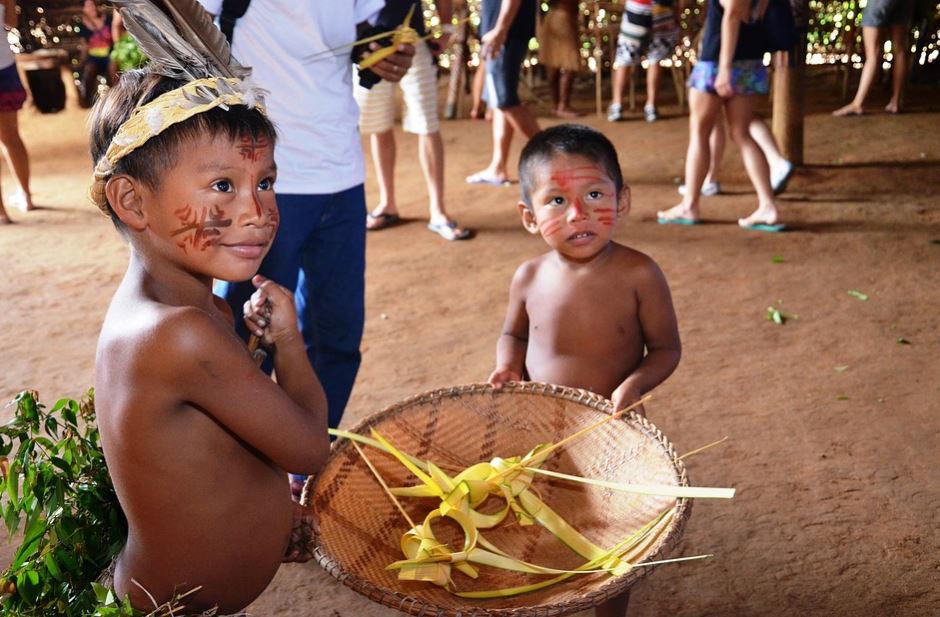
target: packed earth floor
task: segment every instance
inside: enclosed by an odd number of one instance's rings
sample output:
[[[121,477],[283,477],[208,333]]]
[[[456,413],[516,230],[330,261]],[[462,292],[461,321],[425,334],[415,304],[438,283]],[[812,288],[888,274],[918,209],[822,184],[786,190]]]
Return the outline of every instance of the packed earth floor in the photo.
[[[834,119],[828,112],[840,104],[835,77],[820,73],[808,81],[804,162],[781,197],[782,217],[792,229],[778,235],[742,230],[735,223],[757,204],[735,146],[729,146],[719,180],[727,193],[703,200],[705,224],[693,227],[657,225],[655,212],[675,205],[688,136],[688,119],[668,95],[661,121],[648,125],[638,112],[616,125],[594,115],[589,82],[574,106],[589,113],[582,121],[605,132],[616,145],[633,195],[633,209],[616,231],[616,239],[650,255],[661,265],[672,288],[684,350],[680,366],[646,405],[649,417],[683,453],[726,436],[728,442],[688,461],[690,479],[699,486],[734,486],[739,494],[730,502],[698,502],[675,555],[715,554],[711,560],[663,566],[634,588],[630,616],[940,615],[940,310],[940,90],[935,86],[913,86],[903,115],[877,114],[887,97],[881,89],[872,94],[870,116]],[[479,234],[472,241],[448,243],[426,229],[427,202],[413,136],[398,132],[397,192],[405,224],[368,235],[367,311],[362,368],[345,417],[347,427],[390,404],[428,389],[485,380],[493,366],[511,275],[522,261],[547,250],[542,240],[523,231],[516,210],[518,187],[466,186],[464,177],[488,164],[491,137],[485,120],[444,122],[448,212]],[[26,214],[8,207],[16,225],[0,226],[0,350],[0,398],[7,401],[23,388],[37,389],[46,403],[81,395],[93,382],[96,339],[108,302],[124,271],[128,250],[118,234],[85,197],[91,170],[86,143],[86,112],[70,101],[66,111],[46,116],[29,108],[20,113],[21,131],[32,158],[36,211]],[[399,615],[355,594],[312,563],[284,566],[266,592],[247,610],[253,615],[362,617]],[[560,122],[533,99],[540,91],[528,92],[544,126]],[[372,207],[378,195],[370,161],[367,194]],[[771,307],[790,317],[781,325],[767,318]],[[14,180],[4,168],[3,187],[9,194]],[[0,559],[7,564],[13,548],[5,546]]]

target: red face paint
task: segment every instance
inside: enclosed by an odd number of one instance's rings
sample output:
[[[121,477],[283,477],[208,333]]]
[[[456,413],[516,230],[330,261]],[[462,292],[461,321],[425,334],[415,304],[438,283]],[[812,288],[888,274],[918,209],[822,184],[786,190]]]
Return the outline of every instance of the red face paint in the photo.
[[[217,244],[221,235],[219,228],[231,226],[233,220],[224,218],[226,213],[216,205],[211,208],[203,207],[198,214],[193,209],[189,204],[173,212],[181,222],[182,226],[170,235],[174,237],[185,234],[177,244],[184,252],[188,252],[188,245],[199,251],[206,251],[209,247]]]
[[[251,136],[245,136],[240,139],[238,150],[243,160],[249,160],[256,163],[260,158],[264,150],[269,147],[269,142],[263,137],[255,141]]]
[[[543,220],[539,225],[541,234],[545,237],[551,236],[559,232],[562,226],[562,221],[557,218]]]

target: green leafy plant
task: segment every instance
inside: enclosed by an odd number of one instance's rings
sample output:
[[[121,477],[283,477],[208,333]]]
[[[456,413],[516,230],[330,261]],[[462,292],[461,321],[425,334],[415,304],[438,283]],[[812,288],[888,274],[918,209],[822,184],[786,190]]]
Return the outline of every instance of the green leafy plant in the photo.
[[[143,66],[149,59],[142,52],[136,42],[129,34],[125,33],[114,45],[111,52],[111,58],[115,63],[119,72],[126,72]]]
[[[95,419],[93,390],[81,400],[61,399],[49,411],[39,401],[37,393],[25,390],[14,399],[15,414],[12,420],[0,429],[0,491],[4,497],[0,510],[4,524],[11,535],[22,530],[23,539],[9,566],[2,574],[2,597],[0,605],[4,613],[26,617],[77,616],[123,617],[142,614],[133,610],[126,600],[120,601],[95,582],[125,544],[128,525],[119,504],[106,466]]]

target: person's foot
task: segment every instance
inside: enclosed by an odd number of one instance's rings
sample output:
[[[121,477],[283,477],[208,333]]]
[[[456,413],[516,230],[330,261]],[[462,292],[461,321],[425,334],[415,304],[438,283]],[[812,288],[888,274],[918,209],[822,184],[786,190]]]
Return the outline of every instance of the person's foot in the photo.
[[[899,106],[897,102],[891,101],[886,105],[885,110],[888,113],[892,114],[896,114],[900,112]]]
[[[721,191],[720,183],[716,181],[708,181],[703,183],[700,193],[703,196],[713,196],[719,194]],[[684,197],[687,193],[687,186],[684,184],[678,186],[678,193]]]
[[[850,103],[832,112],[832,115],[836,117],[843,117],[855,115],[863,115],[864,112],[862,107],[854,103]]]
[[[498,174],[487,169],[472,174],[466,177],[466,182],[469,184],[480,184],[496,186],[508,186],[512,183],[504,174]]]
[[[401,222],[401,218],[397,212],[382,211],[377,209],[367,215],[366,224],[367,231],[375,231],[387,228],[395,225]]]
[[[7,197],[7,203],[12,206],[24,212],[32,211],[35,207],[30,196],[29,196],[22,191],[19,191]]]
[[[584,114],[568,107],[559,107],[554,112],[557,117],[565,119],[570,119],[582,117]]]
[[[446,240],[451,241],[463,240],[471,238],[473,234],[472,230],[460,227],[456,221],[447,219],[443,219],[439,221],[430,221],[427,226],[429,230],[437,234]]]
[[[683,202],[665,211],[659,211],[657,214],[657,221],[661,224],[678,224],[693,225],[700,222],[699,215],[697,209],[686,206]]]
[[[771,168],[770,175],[771,184],[773,193],[777,194],[784,191],[794,169],[793,165],[789,160],[783,159],[781,163]]]
[[[608,122],[615,122],[619,121],[623,119],[622,110],[622,106],[619,104],[612,104],[608,107],[607,118]]]
[[[647,105],[643,107],[644,116],[645,120],[650,123],[654,122],[658,119],[658,115],[656,107],[652,105]]]
[[[757,210],[747,217],[738,220],[739,226],[743,228],[762,231],[774,232],[783,230],[786,226],[778,222],[778,213],[775,207],[763,206],[759,206]]]
[[[1,210],[0,211],[0,225],[5,225],[12,224],[13,222],[6,213],[5,211]]]
[[[485,111],[480,107],[475,107],[470,110],[469,114],[470,118],[476,120],[483,119],[485,116]]]

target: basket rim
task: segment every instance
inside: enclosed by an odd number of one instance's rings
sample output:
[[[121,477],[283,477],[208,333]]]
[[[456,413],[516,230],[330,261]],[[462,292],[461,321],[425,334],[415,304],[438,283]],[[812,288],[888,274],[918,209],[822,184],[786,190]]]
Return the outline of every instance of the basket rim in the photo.
[[[631,585],[652,572],[657,566],[634,568],[624,575],[611,578],[599,588],[568,600],[531,607],[487,608],[463,605],[439,605],[403,592],[382,588],[348,569],[321,546],[318,532],[313,539],[313,555],[317,562],[332,576],[350,588],[377,603],[413,615],[443,617],[556,617],[592,608],[628,590]],[[609,415],[615,412],[613,404],[610,400],[592,392],[576,388],[538,382],[509,382],[497,389],[490,383],[474,383],[435,389],[413,395],[364,418],[347,431],[362,434],[391,417],[417,404],[469,394],[513,395],[518,393],[536,394],[578,403]],[[678,486],[689,486],[688,475],[684,463],[667,437],[649,420],[632,411],[624,417],[661,448],[675,469]],[[643,562],[652,561],[662,553],[672,549],[680,540],[691,511],[692,500],[679,497],[676,501],[676,513],[665,534],[651,549]],[[319,474],[308,477],[303,493],[302,504],[312,509]],[[351,446],[348,439],[336,440],[331,449],[330,458],[338,456]]]

